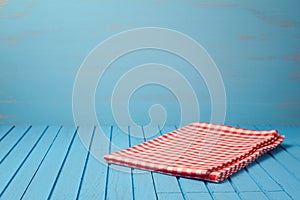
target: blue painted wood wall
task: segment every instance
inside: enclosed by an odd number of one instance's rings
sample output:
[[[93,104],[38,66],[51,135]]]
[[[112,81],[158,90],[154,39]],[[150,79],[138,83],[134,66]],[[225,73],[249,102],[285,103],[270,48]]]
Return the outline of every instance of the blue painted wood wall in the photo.
[[[283,125],[300,124],[300,11],[300,2],[296,0],[284,1],[279,0],[241,1],[176,1],[172,0],[130,1],[72,1],[0,0],[0,124],[72,124],[72,92],[76,73],[87,54],[98,44],[116,33],[137,27],[161,27],[177,30],[193,38],[204,47],[215,61],[222,76],[226,90],[227,102],[226,124],[268,124]],[[196,92],[200,105],[201,121],[209,121],[211,112],[209,95],[202,77],[192,72],[192,68],[180,58],[164,52],[142,50],[127,55],[113,63],[97,87],[102,88],[101,92],[97,92],[95,97],[98,120],[105,124],[114,124],[114,119],[111,113],[110,98],[113,87],[118,79],[132,67],[140,64],[152,62],[161,63],[174,67],[188,79]],[[179,103],[170,91],[154,85],[150,85],[137,91],[132,97],[129,105],[133,119],[140,124],[149,124],[148,108],[155,103],[163,104],[168,114],[167,124],[177,124],[180,119]]]

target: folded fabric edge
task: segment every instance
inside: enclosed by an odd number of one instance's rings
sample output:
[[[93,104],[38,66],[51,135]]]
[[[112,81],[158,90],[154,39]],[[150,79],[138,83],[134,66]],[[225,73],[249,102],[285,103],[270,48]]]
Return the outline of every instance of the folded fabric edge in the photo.
[[[254,146],[253,147],[251,151],[245,153],[234,158],[230,161],[228,161],[222,164],[223,165],[216,166],[210,169],[212,171],[217,171],[221,169],[225,168],[232,165],[232,163],[236,163],[240,161],[245,159],[264,147],[267,146],[271,145],[276,143],[276,141],[280,141],[282,142],[284,138],[284,136],[281,136],[278,132],[277,130],[272,130],[270,131],[274,131],[273,137],[260,142]],[[277,143],[276,147],[278,145]]]
[[[213,182],[220,182],[237,172],[256,160],[258,158],[264,154],[275,148],[283,142],[284,138],[284,136],[280,136],[277,140],[274,141],[274,143],[264,146],[263,146],[255,151],[254,153],[243,159],[238,161],[239,162],[234,163],[230,166],[228,166],[222,169],[215,171],[211,172],[209,176],[209,180],[216,180]]]
[[[230,165],[216,171],[212,171],[206,170],[185,168],[165,166],[166,165],[159,165],[151,163],[140,161],[133,160],[116,155],[112,154],[105,155],[104,158],[107,163],[113,164],[145,170],[150,171],[177,176],[196,179],[200,179],[218,183],[224,180],[233,174],[242,169],[259,157],[263,154],[273,149],[279,145],[284,140],[284,136],[280,136],[272,143],[257,149],[254,153],[243,159],[233,163]]]

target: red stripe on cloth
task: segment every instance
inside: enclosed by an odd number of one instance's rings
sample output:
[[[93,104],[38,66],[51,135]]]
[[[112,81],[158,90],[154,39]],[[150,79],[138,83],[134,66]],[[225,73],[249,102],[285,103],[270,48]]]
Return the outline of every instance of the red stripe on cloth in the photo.
[[[104,159],[109,163],[135,168],[179,176],[198,179],[202,179],[215,182],[220,182],[243,168],[263,154],[279,145],[285,137],[280,135],[277,130],[267,130],[261,131],[255,130],[251,130],[229,126],[206,123],[197,122],[173,131],[154,139],[126,149],[106,155]]]

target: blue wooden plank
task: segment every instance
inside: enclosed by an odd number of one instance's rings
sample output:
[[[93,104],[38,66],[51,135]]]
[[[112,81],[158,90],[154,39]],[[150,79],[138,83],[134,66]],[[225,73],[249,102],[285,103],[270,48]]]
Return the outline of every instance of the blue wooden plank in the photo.
[[[228,180],[227,178],[226,180],[225,180],[220,183],[207,182],[207,186],[212,193],[217,192],[232,192],[236,191],[234,189]]]
[[[0,142],[1,147],[0,150],[0,165],[9,154],[17,145],[22,139],[24,137],[31,127],[25,126],[17,126]]]
[[[278,182],[285,191],[284,192],[289,196],[300,198],[300,193],[292,184],[300,184],[299,178],[297,178],[292,170],[290,165],[295,165],[299,166],[298,160],[292,157],[286,152],[281,148],[279,147],[267,154],[262,158],[257,159],[260,163],[272,177],[276,181]],[[285,139],[283,143],[289,143],[293,146],[295,141],[289,140],[291,139],[285,140],[290,137],[295,139],[300,138],[293,132],[298,129],[294,127],[285,127],[284,131],[281,127],[273,127],[267,126],[265,127],[256,127],[259,129],[278,129],[280,133],[286,135]],[[296,168],[296,173],[299,173]],[[283,157],[287,155],[287,158]]]
[[[71,126],[64,126],[61,130],[44,160],[32,181],[28,186],[22,197],[22,198],[27,199],[47,199],[51,192],[51,190],[61,169],[64,160],[76,133],[76,128]]]
[[[122,129],[128,129],[128,127],[121,127],[121,128],[117,126],[113,126],[111,140],[112,138],[110,151],[111,153],[117,151],[118,151],[122,149],[128,148],[129,146],[129,137],[128,133],[123,132]]]
[[[186,193],[185,195],[185,199],[188,200],[200,200],[198,199],[205,200],[211,200],[213,199],[210,195],[209,193],[202,193],[196,192],[198,193]]]
[[[291,174],[284,168],[275,160],[268,154],[266,154],[256,160],[260,163],[260,164],[265,170],[276,182],[280,184],[283,189],[291,196],[295,199],[300,199],[300,193],[298,187],[299,184],[300,186],[300,182]]]
[[[181,193],[167,193],[163,192],[161,193],[162,192],[158,193],[158,199],[161,200],[184,200]]]
[[[142,127],[135,128],[134,131],[130,126],[129,130],[130,138],[130,145],[133,146],[137,145],[141,143],[145,142],[146,138],[145,140],[144,135]]]
[[[107,183],[107,188],[106,199],[113,199],[111,200],[120,199],[133,199],[132,183],[131,170],[131,169],[126,167],[113,165],[110,165],[109,167]],[[122,149],[129,147],[129,136],[125,133],[124,133],[117,127],[113,127],[111,139],[112,143],[113,144]]]
[[[157,173],[153,173],[153,176],[156,188],[157,193],[179,193],[181,192],[180,188],[176,179],[176,177],[168,175]]]
[[[2,198],[5,199],[20,199],[27,186],[30,182],[34,176],[38,169],[43,159],[44,158],[56,137],[58,133],[60,127],[54,126],[52,126],[47,129],[47,131],[38,143],[19,171],[13,179],[7,188],[4,192]]]
[[[85,173],[83,178],[79,195],[79,199],[105,199],[105,193],[107,174],[107,167],[98,160],[101,160],[104,164],[103,155],[106,155],[109,151],[109,143],[105,143],[106,137],[105,135],[110,136],[111,131],[111,127],[106,126],[101,128],[106,135],[102,134],[99,127],[96,127],[95,132],[92,143],[91,151],[95,152],[99,152],[99,157],[95,157],[90,153],[88,156]]]
[[[136,169],[134,169],[132,170],[133,176],[133,185],[134,195],[134,199],[144,199],[142,198],[149,199],[156,199],[157,197],[156,190],[154,186],[154,183],[153,178],[150,172],[148,172]]]
[[[300,161],[300,147],[296,145],[289,145],[284,142],[280,147],[285,151],[286,151],[293,157],[299,161]]]
[[[89,131],[87,134],[85,128],[82,128],[78,130],[80,131],[76,133],[79,134],[79,137],[81,141],[81,145],[85,145],[84,146],[87,152],[85,158],[84,165],[83,163],[83,168],[81,173],[80,180],[77,193],[76,195],[76,199],[78,199],[80,195],[81,190],[83,181],[85,176],[87,166],[89,159],[90,153],[91,155],[92,146],[94,138],[96,131],[96,125],[95,127],[94,125],[93,130],[91,130],[91,135],[89,135]],[[84,133],[84,135],[81,135],[81,133]],[[86,142],[88,143],[85,143]]]
[[[184,193],[184,194],[187,193],[208,193],[208,191],[206,185],[205,186],[204,181],[200,180],[191,179],[180,177],[179,180],[179,182],[181,186]]]
[[[4,173],[0,173],[0,191],[2,191],[0,195],[1,197],[3,191],[7,188],[8,185],[22,166],[32,152],[33,148],[35,148],[35,147],[43,135],[42,132],[46,130],[44,129],[47,127],[41,126],[38,126],[31,128],[21,141],[18,144],[10,153],[6,158],[1,164],[0,167],[0,171]]]
[[[257,184],[255,182],[249,175],[245,170],[246,169],[243,169],[238,172],[232,175],[231,178],[232,183],[234,184],[236,188],[239,192],[250,191],[261,191],[261,190]]]
[[[157,197],[156,190],[153,179],[153,173],[151,172],[134,169],[132,170],[133,181],[134,199],[156,199]],[[143,131],[141,127],[137,128],[133,129],[135,130],[129,129],[130,137],[130,146],[133,146],[141,143],[145,141]]]
[[[270,197],[270,199],[275,200],[289,200],[293,199],[289,196],[288,195],[288,194],[282,191],[273,191],[275,192],[270,192],[268,193]]]
[[[247,169],[248,171],[253,177],[261,186],[265,191],[282,191],[282,189],[279,184],[271,178],[267,172],[256,162],[254,162],[247,166]]]
[[[161,135],[163,135],[173,131],[177,129],[177,126],[163,126],[165,127],[160,128],[162,127],[159,127],[159,135],[158,136]],[[149,132],[148,135],[150,135]],[[153,136],[156,137],[157,137],[157,136]]]
[[[281,134],[285,135],[285,138],[281,147],[282,148],[286,151],[293,157],[299,161],[300,161],[300,150],[299,143],[300,139],[299,135],[300,131],[300,126],[283,126],[277,127],[277,126],[273,128],[279,129],[278,130]]]
[[[217,193],[213,193],[214,200],[240,200],[240,198],[237,193],[233,192],[225,192],[219,193],[219,192]]]
[[[255,199],[259,200],[257,199],[262,200],[268,200],[268,199],[263,192],[241,192],[240,195],[241,196],[243,200],[251,200]]]
[[[300,180],[300,161],[285,150],[285,149],[278,147],[270,152],[271,155],[285,168],[299,180]],[[281,134],[286,134],[286,138],[288,138],[294,135],[300,133],[298,132],[292,132],[296,129],[289,127],[285,127],[285,128],[283,131],[281,127],[281,130],[279,130],[284,132]],[[276,127],[269,126],[268,129],[276,129]],[[283,144],[285,144],[285,141],[283,141]],[[300,128],[297,130],[300,131]],[[291,132],[290,130],[291,128]]]
[[[0,128],[0,142],[4,139],[15,126],[5,125],[1,125]]]
[[[293,157],[288,153],[282,149],[281,148],[277,148],[271,151],[270,152],[270,153],[280,164],[296,178],[299,180],[300,180],[300,162],[296,159]]]
[[[66,161],[61,173],[60,177],[57,182],[54,186],[54,190],[52,195],[51,198],[56,199],[76,199],[81,179],[81,174],[84,168],[84,165],[86,160],[86,156],[88,152],[86,148],[83,145],[80,139],[78,133],[75,138],[69,154]],[[78,131],[83,131],[86,135],[86,136],[89,140],[92,138],[94,127],[88,127],[82,126],[81,128],[80,126]],[[90,141],[87,142],[90,143]]]
[[[53,193],[55,188],[56,188],[57,183],[61,176],[61,172],[62,173],[65,166],[66,160],[68,159],[70,152],[71,148],[72,149],[74,142],[75,138],[79,135],[75,133],[77,133],[77,129],[76,131],[73,135],[70,143],[68,146],[68,148],[65,155],[60,167],[60,168],[56,176],[56,178],[53,184],[50,192],[48,196],[48,199],[52,198]]]

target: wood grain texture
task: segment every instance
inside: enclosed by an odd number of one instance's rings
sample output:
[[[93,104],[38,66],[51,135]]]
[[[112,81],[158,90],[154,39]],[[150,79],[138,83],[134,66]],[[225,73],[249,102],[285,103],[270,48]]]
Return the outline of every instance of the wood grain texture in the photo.
[[[278,148],[264,155],[242,170],[221,183],[215,183],[171,176],[118,166],[104,164],[87,150],[100,149],[98,145],[104,138],[98,127],[90,126],[79,127],[67,126],[28,126],[0,127],[7,134],[0,144],[4,144],[1,155],[5,158],[0,165],[0,199],[30,199],[34,198],[45,199],[134,199],[182,199],[186,200],[199,199],[227,200],[236,199],[266,199],[270,200],[277,199],[283,200],[298,199],[300,195],[298,188],[300,182],[297,177],[297,173],[291,165],[298,166],[299,162],[293,152]],[[102,127],[104,134],[108,136],[112,143],[119,147],[124,148],[138,144],[149,139],[143,127],[125,127],[126,133],[119,128],[113,127]],[[291,127],[268,127],[274,129],[278,128],[282,130],[287,138],[292,137],[299,128]],[[76,131],[83,130],[87,137],[89,143],[88,148],[84,147]],[[160,130],[161,134],[174,130],[174,126],[168,126]],[[290,148],[298,145],[288,140],[281,145]],[[106,146],[103,150],[108,154],[111,150],[111,146]],[[251,128],[265,129],[265,127],[255,127]]]
[[[1,5],[0,22],[1,32],[0,39],[1,65],[0,82],[0,124],[37,124],[64,125],[73,124],[72,109],[72,93],[77,71],[90,51],[100,43],[112,36],[126,30],[152,26],[173,29],[187,35],[204,47],[216,63],[225,85],[227,100],[227,123],[251,124],[300,125],[300,109],[299,32],[299,11],[300,1],[291,0],[287,3],[279,0],[258,2],[233,0],[229,1],[221,0],[215,2],[183,1],[127,1],[121,5],[115,0],[109,1],[80,1],[75,4],[65,1],[53,0],[52,2],[18,1],[4,1]],[[200,104],[201,118],[195,121],[209,121],[212,111],[209,91],[203,78],[184,58],[163,51],[146,49],[129,53],[112,62],[108,69],[102,77],[95,95],[95,105],[99,121],[108,126],[115,123],[111,108],[111,97],[115,86],[122,76],[138,65],[148,63],[161,63],[169,66],[186,78],[193,88]],[[162,104],[168,112],[167,125],[179,124],[181,115],[180,102],[168,89],[156,85],[147,87],[141,87],[132,97],[128,106],[134,120],[139,124],[149,124],[148,110],[152,104]],[[178,80],[171,79],[167,72],[158,75],[180,87]],[[119,100],[120,105],[127,104],[127,99]],[[117,52],[125,46],[123,42],[118,47]],[[183,95],[188,96],[188,90],[182,90]],[[185,46],[179,40],[177,47]],[[213,81],[215,77],[205,77]],[[102,60],[104,54],[97,57]]]

